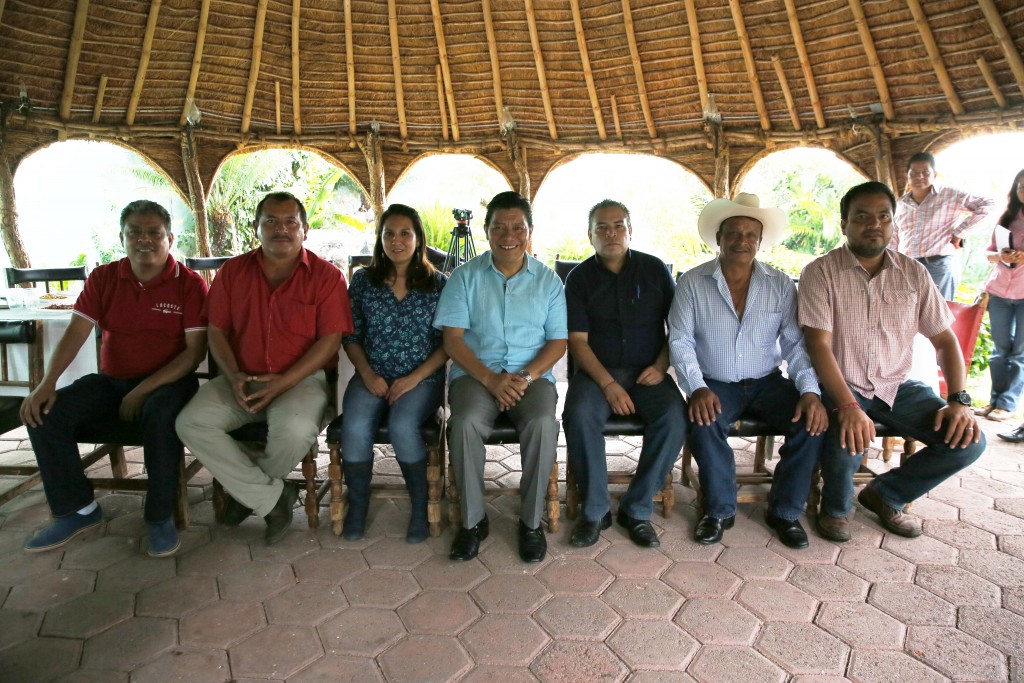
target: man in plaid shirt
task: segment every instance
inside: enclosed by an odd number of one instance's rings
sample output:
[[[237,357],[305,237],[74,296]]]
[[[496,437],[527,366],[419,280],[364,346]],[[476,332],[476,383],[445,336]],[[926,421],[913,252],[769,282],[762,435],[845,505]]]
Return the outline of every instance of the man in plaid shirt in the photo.
[[[893,239],[889,247],[919,261],[924,265],[946,300],[953,300],[959,281],[959,270],[954,255],[968,231],[983,221],[996,204],[994,200],[953,188],[934,184],[935,160],[933,155],[923,152],[913,155],[909,160],[907,176],[908,190],[898,201],[894,221]]]

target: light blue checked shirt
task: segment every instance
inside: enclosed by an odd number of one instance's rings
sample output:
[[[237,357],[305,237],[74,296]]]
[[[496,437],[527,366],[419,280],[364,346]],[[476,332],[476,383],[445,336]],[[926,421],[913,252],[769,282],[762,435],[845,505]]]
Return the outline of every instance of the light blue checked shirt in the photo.
[[[704,376],[724,383],[763,377],[779,368],[783,358],[787,363],[787,372],[800,393],[820,393],[817,377],[812,367],[797,320],[796,288],[789,276],[779,270],[755,260],[742,322],[737,316],[728,287],[717,258],[685,272],[678,281],[668,319],[670,356],[680,386],[687,395],[706,386]]]

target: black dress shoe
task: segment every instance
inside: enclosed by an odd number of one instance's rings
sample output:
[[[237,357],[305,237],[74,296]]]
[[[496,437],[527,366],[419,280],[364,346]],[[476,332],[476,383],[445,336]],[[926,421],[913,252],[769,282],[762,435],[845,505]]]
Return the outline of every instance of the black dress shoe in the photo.
[[[639,546],[652,548],[660,546],[660,542],[654,528],[648,520],[641,520],[630,517],[620,509],[617,514],[616,520],[618,524],[626,529],[632,542]]]
[[[590,521],[583,518],[574,528],[570,538],[570,544],[575,547],[588,547],[593,545],[598,541],[601,531],[610,528],[612,521],[610,511],[597,521]]]
[[[522,561],[529,563],[541,562],[544,558],[546,554],[547,546],[545,534],[541,526],[532,529],[528,527],[520,520],[519,527],[519,555]]]
[[[298,496],[298,486],[292,482],[285,481],[282,492],[276,504],[269,514],[264,517],[267,524],[265,538],[267,545],[273,545],[282,539],[286,534],[291,524],[293,516],[293,508]]]
[[[469,528],[460,528],[452,544],[449,558],[454,561],[467,561],[477,557],[480,542],[486,539],[489,534],[489,521],[486,515],[476,526]]]
[[[1024,424],[1023,424],[1010,432],[998,433],[997,436],[1001,439],[1013,443],[1020,443],[1024,442]]]
[[[787,520],[777,517],[770,511],[766,511],[765,516],[766,523],[777,532],[782,543],[788,547],[796,549],[803,549],[809,547],[808,536],[798,520]]]
[[[721,520],[705,515],[698,524],[695,530],[695,541],[700,544],[705,545],[709,545],[717,543],[721,541],[725,530],[732,528],[734,525],[734,515]]]
[[[224,497],[224,504],[222,514],[222,524],[228,527],[235,527],[239,525],[253,514],[253,510],[245,506],[225,492]]]

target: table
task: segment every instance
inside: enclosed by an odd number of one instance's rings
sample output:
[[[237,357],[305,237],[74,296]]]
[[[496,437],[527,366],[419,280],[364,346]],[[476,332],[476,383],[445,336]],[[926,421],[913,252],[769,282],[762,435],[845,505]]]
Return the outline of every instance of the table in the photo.
[[[0,320],[41,320],[42,324],[44,363],[48,363],[53,351],[71,320],[72,310],[51,310],[33,307],[10,309],[0,309]],[[82,376],[97,372],[97,354],[95,336],[90,335],[71,364],[58,380],[57,388],[61,388],[70,384]],[[11,345],[8,349],[11,378],[23,380],[28,379],[27,356],[26,349]],[[27,394],[27,389],[15,387],[0,387],[0,396],[15,396]]]

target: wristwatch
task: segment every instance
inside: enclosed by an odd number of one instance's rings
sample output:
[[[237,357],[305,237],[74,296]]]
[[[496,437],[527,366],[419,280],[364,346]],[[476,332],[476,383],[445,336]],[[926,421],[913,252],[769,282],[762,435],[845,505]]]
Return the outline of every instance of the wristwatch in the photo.
[[[516,374],[526,380],[528,388],[534,380],[532,376],[527,370],[523,369]]]
[[[957,403],[969,407],[973,404],[970,395],[965,391],[962,390],[955,393],[950,393],[947,397],[947,403]]]

